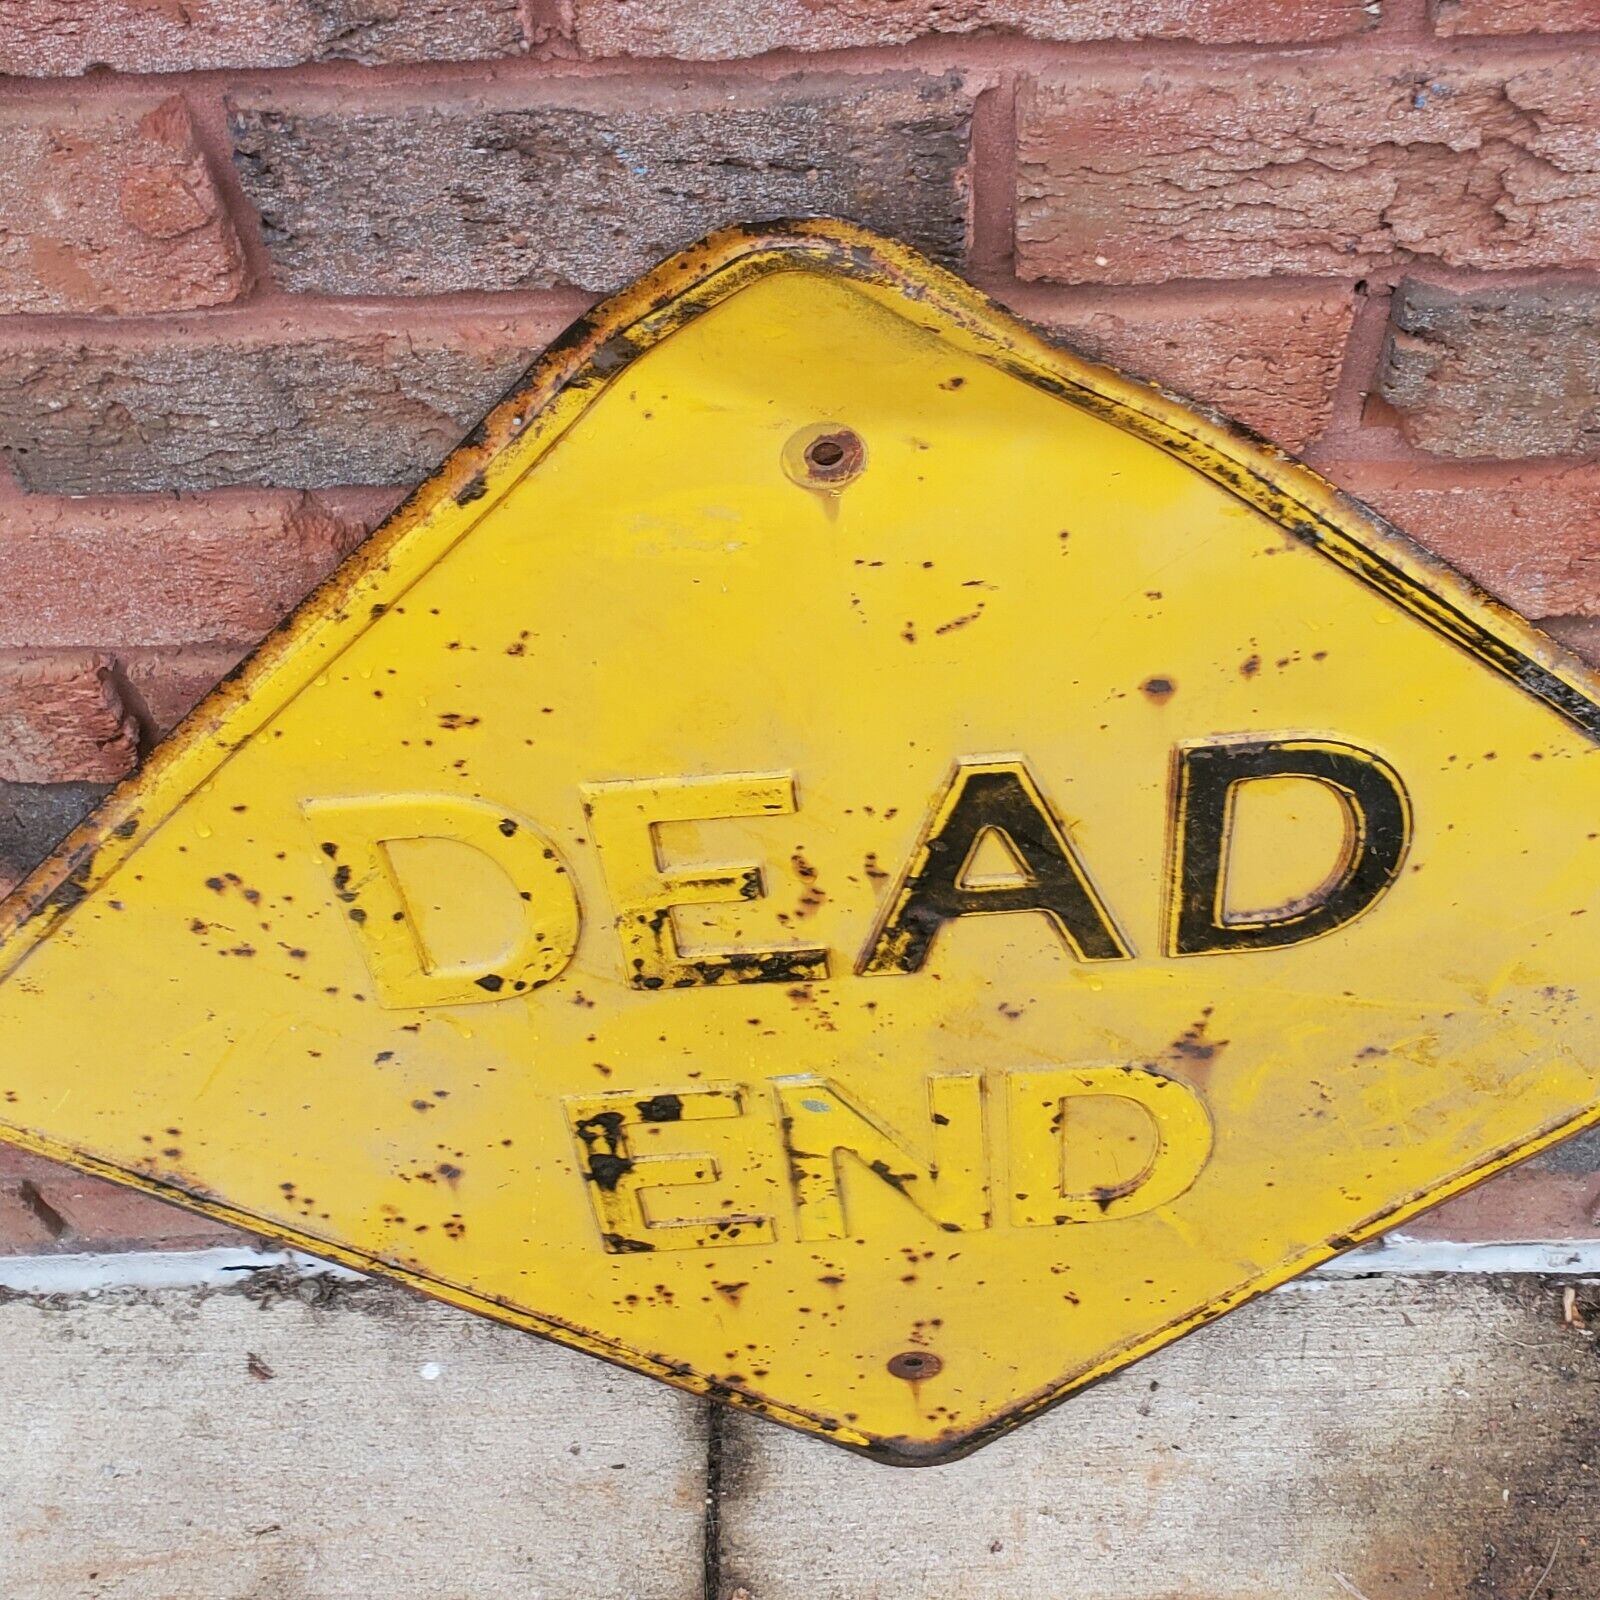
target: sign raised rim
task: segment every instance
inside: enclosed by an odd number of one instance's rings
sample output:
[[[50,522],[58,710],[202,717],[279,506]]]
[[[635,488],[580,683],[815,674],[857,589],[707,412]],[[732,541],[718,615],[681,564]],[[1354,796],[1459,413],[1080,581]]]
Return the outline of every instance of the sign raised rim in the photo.
[[[809,269],[894,294],[910,315],[975,356],[1162,449],[1254,507],[1291,535],[1513,682],[1600,744],[1600,674],[1301,462],[1216,414],[1056,345],[953,274],[904,245],[835,219],[783,220],[723,229],[668,259],[580,318],[550,345],[433,474],[233,673],[0,904],[0,981],[4,980],[198,788],[470,530],[631,362],[695,317],[772,272]],[[1068,1382],[1026,1397],[964,1433],[917,1448],[871,1438],[830,1419],[737,1390],[590,1330],[538,1316],[255,1215],[218,1197],[144,1175],[0,1123],[0,1141],[187,1207],[310,1254],[405,1283],[437,1298],[902,1465],[953,1460],[1100,1378],[1532,1154],[1600,1121],[1599,1104],[1440,1183],[1417,1190],[1356,1231],[1328,1239],[1304,1257],[1120,1347]]]

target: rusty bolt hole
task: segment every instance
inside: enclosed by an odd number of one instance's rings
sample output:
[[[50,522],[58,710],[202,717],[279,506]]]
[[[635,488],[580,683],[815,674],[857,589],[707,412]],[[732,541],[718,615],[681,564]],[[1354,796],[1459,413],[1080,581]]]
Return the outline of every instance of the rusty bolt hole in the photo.
[[[824,424],[804,430],[793,438],[785,452],[785,465],[794,481],[813,487],[837,487],[849,482],[859,475],[865,465],[865,448],[860,436],[850,429],[834,424]]]
[[[887,1362],[888,1371],[895,1377],[910,1381],[923,1380],[937,1375],[942,1370],[942,1360],[932,1352],[922,1351],[908,1351],[896,1355]]]

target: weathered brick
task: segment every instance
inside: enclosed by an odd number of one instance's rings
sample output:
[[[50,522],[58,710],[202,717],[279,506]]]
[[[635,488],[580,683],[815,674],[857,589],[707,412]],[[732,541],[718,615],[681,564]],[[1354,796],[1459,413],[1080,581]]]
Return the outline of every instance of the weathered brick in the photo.
[[[0,75],[49,76],[80,74],[98,66],[133,72],[176,71],[229,67],[276,67],[330,59],[375,63],[504,57],[525,48],[518,20],[518,0],[181,0],[0,0]]]
[[[1590,1172],[1539,1170],[1531,1161],[1473,1189],[1409,1222],[1402,1231],[1416,1238],[1474,1243],[1493,1242],[1551,1242],[1600,1238],[1600,1175]]]
[[[1404,1224],[1403,1233],[1417,1237],[1472,1242],[1497,1241],[1564,1241],[1600,1237],[1600,1131],[1592,1129],[1568,1139]]]
[[[1390,330],[1379,373],[1380,393],[1397,414],[1403,436],[1423,449],[1454,456],[1508,458],[1587,454],[1600,448],[1600,286],[1567,283],[1491,288],[1459,293],[1407,279],[1393,297]]]
[[[136,701],[143,716],[154,735],[164,738],[250,651],[246,644],[228,647],[172,648],[129,651],[119,657],[119,664],[130,698]]]
[[[239,333],[205,328],[133,338],[14,334],[0,342],[0,445],[23,486],[41,492],[80,494],[209,489],[237,485],[298,487],[414,483],[422,479],[484,414],[560,326],[560,318],[544,317],[399,332],[364,326],[332,333],[270,328]]]
[[[717,60],[747,57],[778,49],[818,51],[863,46],[900,45],[930,34],[1009,33],[1040,41],[1080,42],[1103,39],[1178,38],[1210,43],[1241,42],[1274,43],[1330,39],[1361,31],[1375,21],[1379,6],[1360,0],[1160,0],[821,0],[638,0],[574,0],[572,29],[584,54]]]
[[[1531,617],[1600,617],[1600,465],[1558,469],[1525,467],[1491,480],[1442,467],[1346,468],[1323,463],[1322,471],[1382,512],[1400,528],[1514,608]]]
[[[1435,0],[1434,19],[1437,31],[1449,35],[1548,33],[1600,30],[1600,4],[1595,0]]]
[[[106,792],[105,785],[85,783],[27,784],[0,782],[0,897],[4,896],[76,826]]]
[[[910,240],[943,261],[960,257],[966,236],[965,170],[970,104],[957,78],[891,74],[664,86],[581,80],[425,103],[393,93],[374,94],[357,107],[347,94],[304,91],[287,98],[240,98],[231,103],[236,165],[246,192],[260,209],[276,278],[285,288],[341,295],[568,286],[600,291],[617,287],[667,253],[722,224],[786,214],[841,214]]]
[[[1083,308],[1057,311],[1043,319],[1046,329],[1081,351],[1212,406],[1291,450],[1301,450],[1321,433],[1327,422],[1354,312],[1354,297],[1347,287],[1333,286],[1290,296],[1255,294],[1194,295],[1177,302],[1101,294]]]
[[[253,1244],[257,1240],[206,1217],[8,1147],[0,1146],[0,1255],[140,1249],[174,1249]]]
[[[64,1231],[60,1220],[26,1183],[11,1185],[0,1179],[0,1254],[34,1254],[53,1247]],[[0,1151],[0,1163],[5,1158]]]
[[[107,655],[78,652],[36,657],[0,658],[0,780],[21,783],[48,783],[115,780],[127,774],[136,762],[138,727],[118,692],[113,675],[114,661]]]
[[[1583,616],[1567,617],[1543,617],[1539,622],[1540,628],[1592,666],[1600,667],[1600,618]]]
[[[1017,231],[1017,269],[1024,278],[1125,283],[1298,272],[1344,276],[1421,258],[1458,266],[1507,269],[1600,264],[1600,60],[1591,53],[1544,53],[1498,62],[1418,60],[1414,55],[1359,54],[1316,60],[1231,58],[1229,66],[1089,69],[1035,80],[1021,91]]]
[[[256,640],[279,620],[351,549],[363,530],[344,525],[309,495],[279,494],[93,501],[31,497],[9,504],[0,523],[0,646],[132,646]]]
[[[247,285],[248,275],[237,237],[196,140],[184,101],[173,97],[161,102],[13,105],[0,114],[0,312],[150,312],[212,305],[235,299]]]

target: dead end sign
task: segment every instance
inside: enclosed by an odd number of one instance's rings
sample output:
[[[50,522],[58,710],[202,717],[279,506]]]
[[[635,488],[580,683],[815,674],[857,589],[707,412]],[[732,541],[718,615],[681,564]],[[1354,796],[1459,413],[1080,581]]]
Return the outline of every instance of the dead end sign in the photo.
[[[1585,668],[1298,465],[1155,391],[1054,348],[906,249],[834,222],[728,231],[670,261],[575,325],[425,487],[8,902],[0,958],[0,1136],[897,1463],[947,1460],[1218,1314],[1599,1117],[1600,706]]]

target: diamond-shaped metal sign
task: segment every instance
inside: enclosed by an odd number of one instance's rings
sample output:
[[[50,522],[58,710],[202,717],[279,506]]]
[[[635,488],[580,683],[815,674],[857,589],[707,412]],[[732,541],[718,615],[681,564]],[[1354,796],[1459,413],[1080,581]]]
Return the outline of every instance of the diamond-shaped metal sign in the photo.
[[[804,222],[715,236],[577,324],[420,493],[11,900],[0,959],[0,1134],[14,1142],[897,1462],[939,1461],[1600,1115],[1595,936],[1600,849],[1595,680],[1571,658],[1297,465],[1150,389],[1056,350],[911,252],[838,224]]]

